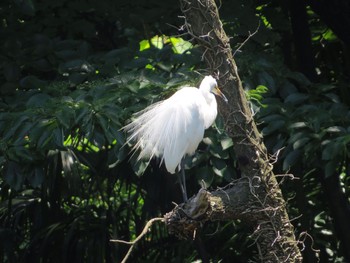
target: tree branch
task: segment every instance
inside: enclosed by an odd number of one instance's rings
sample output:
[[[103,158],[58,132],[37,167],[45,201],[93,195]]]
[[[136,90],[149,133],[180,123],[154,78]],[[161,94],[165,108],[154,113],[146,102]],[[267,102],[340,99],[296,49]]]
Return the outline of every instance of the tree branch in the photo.
[[[116,239],[111,239],[110,242],[114,242],[121,243],[129,245],[131,245],[127,253],[124,257],[121,263],[125,263],[131,254],[132,251],[137,242],[145,235],[154,222],[159,221],[160,221],[164,222],[164,218],[154,218],[150,220],[149,220],[145,226],[143,230],[137,238],[133,241],[127,241]]]

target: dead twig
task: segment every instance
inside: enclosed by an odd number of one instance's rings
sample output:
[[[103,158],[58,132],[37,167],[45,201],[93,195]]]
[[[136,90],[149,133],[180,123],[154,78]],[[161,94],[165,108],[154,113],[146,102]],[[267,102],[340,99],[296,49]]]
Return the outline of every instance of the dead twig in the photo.
[[[139,236],[138,235],[134,241],[127,241],[116,239],[111,239],[110,242],[114,242],[121,243],[129,245],[131,245],[127,253],[121,262],[121,263],[125,263],[130,255],[133,249],[136,244],[147,232],[154,222],[161,221],[161,222],[165,222],[165,219],[163,218],[154,218],[150,220],[149,220],[142,231]]]
[[[259,19],[259,23],[256,29],[253,33],[250,33],[250,31],[248,31],[249,35],[248,36],[240,45],[233,53],[233,57],[234,57],[236,53],[240,51],[243,46],[247,43],[249,39],[255,35],[259,30],[260,26],[260,21]]]

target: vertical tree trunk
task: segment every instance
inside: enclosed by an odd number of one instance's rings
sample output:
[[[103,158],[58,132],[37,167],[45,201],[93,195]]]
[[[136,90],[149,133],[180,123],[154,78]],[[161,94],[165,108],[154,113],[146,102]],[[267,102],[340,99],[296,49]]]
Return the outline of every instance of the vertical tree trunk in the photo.
[[[245,211],[242,215],[247,216],[248,212],[256,230],[254,234],[258,249],[260,262],[301,262],[302,258],[295,239],[294,230],[285,208],[285,203],[278,184],[273,172],[266,149],[252,117],[237,71],[237,67],[233,58],[228,38],[223,29],[219,16],[217,7],[214,0],[180,0],[182,10],[185,16],[187,31],[203,49],[203,57],[212,73],[218,77],[220,86],[229,99],[229,104],[219,104],[219,110],[225,121],[225,127],[228,134],[233,139],[235,152],[243,175],[251,182],[258,182],[258,186],[251,187],[251,193],[256,201],[254,206],[248,208],[249,212]]]

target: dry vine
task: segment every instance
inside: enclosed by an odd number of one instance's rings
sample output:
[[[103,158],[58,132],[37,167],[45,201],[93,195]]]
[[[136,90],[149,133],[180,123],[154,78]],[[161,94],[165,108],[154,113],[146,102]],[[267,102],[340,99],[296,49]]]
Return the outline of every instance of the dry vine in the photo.
[[[163,222],[165,221],[164,218],[154,218],[150,220],[149,220],[145,226],[142,232],[136,238],[134,241],[127,241],[116,239],[111,239],[110,242],[114,242],[121,243],[129,245],[131,245],[127,253],[124,257],[121,263],[125,263],[131,254],[132,251],[137,242],[146,234],[154,222],[160,221]]]

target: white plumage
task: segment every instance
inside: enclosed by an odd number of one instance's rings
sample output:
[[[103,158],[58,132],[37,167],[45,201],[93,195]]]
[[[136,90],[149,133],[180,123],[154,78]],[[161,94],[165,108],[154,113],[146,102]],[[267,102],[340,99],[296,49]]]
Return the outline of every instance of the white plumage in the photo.
[[[135,114],[135,119],[123,129],[129,132],[128,141],[136,141],[134,149],[140,150],[139,159],[144,158],[151,158],[155,156],[161,158],[162,163],[164,161],[167,171],[174,174],[176,169],[185,155],[193,155],[204,135],[204,130],[212,125],[217,115],[217,104],[214,94],[221,96],[226,102],[227,100],[218,88],[216,80],[211,76],[206,76],[202,81],[199,89],[194,87],[185,87],[179,90],[169,98],[163,101],[158,102]]]

